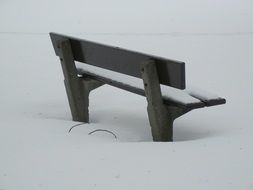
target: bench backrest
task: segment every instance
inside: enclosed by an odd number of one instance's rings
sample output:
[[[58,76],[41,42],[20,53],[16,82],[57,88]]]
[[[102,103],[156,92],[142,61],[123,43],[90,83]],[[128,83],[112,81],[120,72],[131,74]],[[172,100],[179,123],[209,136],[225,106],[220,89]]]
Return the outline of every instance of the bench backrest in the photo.
[[[141,74],[140,67],[141,69],[141,64],[150,59],[155,61],[159,78],[160,83],[169,86],[181,89],[185,89],[185,66],[184,62],[177,61],[155,56],[132,51],[123,49],[122,48],[114,47],[84,40],[63,35],[54,33],[50,33],[50,35],[54,48],[56,55],[59,56],[59,51],[58,47],[60,42],[64,40],[69,40],[71,45],[74,60],[91,65],[97,66],[106,69],[125,74],[136,77],[141,78]]]

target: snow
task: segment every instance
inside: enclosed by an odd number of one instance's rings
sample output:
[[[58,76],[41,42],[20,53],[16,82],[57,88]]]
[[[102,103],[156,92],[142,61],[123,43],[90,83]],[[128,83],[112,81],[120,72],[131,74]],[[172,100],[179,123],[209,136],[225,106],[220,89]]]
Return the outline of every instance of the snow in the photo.
[[[82,73],[82,71],[87,72],[91,74],[93,74],[122,83],[129,86],[144,90],[143,82],[141,79],[134,77],[115,72],[97,67],[78,62],[76,62],[76,66],[78,70]],[[181,90],[171,87],[163,85],[161,85],[161,90],[162,96],[166,99],[168,99],[185,105],[188,104],[200,103],[201,101],[193,97]]]
[[[194,97],[199,98],[201,100],[208,100],[219,99],[220,97],[212,92],[210,92],[206,90],[204,90],[200,88],[191,86],[192,87],[190,87],[185,90],[186,92]]]
[[[253,186],[252,113],[252,71],[253,27],[252,23],[253,13],[252,1],[246,0],[212,1],[208,0],[148,1],[118,1],[114,0],[102,1],[79,0],[9,1],[0,2],[0,95],[0,189],[5,190],[24,189],[28,190],[41,189],[164,189],[172,188],[176,190],[187,189],[201,190],[208,189],[252,190]],[[145,98],[110,86],[103,86],[91,93],[90,111],[91,123],[78,126],[68,133],[69,128],[79,122],[72,122],[65,92],[62,73],[59,60],[55,55],[48,35],[51,31],[75,36],[94,41],[179,60],[186,62],[186,82],[215,93],[227,99],[227,104],[193,111],[179,118],[174,125],[174,143],[153,143],[147,116]],[[96,129],[107,129],[118,135],[116,140],[110,133],[100,132],[87,135]]]

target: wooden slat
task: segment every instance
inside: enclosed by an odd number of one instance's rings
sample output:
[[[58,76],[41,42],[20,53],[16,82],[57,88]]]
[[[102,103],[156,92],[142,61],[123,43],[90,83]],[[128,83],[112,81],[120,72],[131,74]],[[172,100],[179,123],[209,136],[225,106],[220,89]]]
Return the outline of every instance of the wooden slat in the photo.
[[[146,54],[136,52],[116,47],[112,47],[110,46],[88,41],[59,34],[53,33],[49,33],[55,50],[56,56],[60,54],[57,47],[62,40],[69,39],[73,53],[74,59],[76,61],[96,66],[121,73],[136,77],[141,78],[140,65],[150,59],[156,62],[160,83],[169,86],[181,89],[185,89],[185,66],[184,62],[176,61],[168,59]]]
[[[226,99],[219,97],[212,97],[211,95],[209,98],[207,94],[207,97],[203,96],[200,92],[189,92],[187,93],[191,95],[191,96],[196,98],[200,100],[208,107],[218,105],[224,104],[226,103]]]

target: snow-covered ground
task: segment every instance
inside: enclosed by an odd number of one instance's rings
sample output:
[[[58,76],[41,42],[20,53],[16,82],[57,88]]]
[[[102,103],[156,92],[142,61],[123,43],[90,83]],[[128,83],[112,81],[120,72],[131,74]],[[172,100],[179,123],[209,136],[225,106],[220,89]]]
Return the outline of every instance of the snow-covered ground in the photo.
[[[177,190],[186,189],[202,190],[208,189],[253,190],[253,134],[252,119],[253,105],[252,101],[253,93],[253,2],[249,0],[224,0],[220,1],[202,0],[155,0],[124,1],[114,0],[101,1],[95,0],[50,1],[8,0],[0,0],[0,161],[0,190],[73,189],[169,189]],[[175,123],[174,129],[175,143],[153,143],[147,116],[145,98],[110,86],[104,86],[92,92],[90,106],[91,124],[77,126],[68,134],[69,129],[78,122],[71,121],[71,116],[63,83],[63,78],[59,60],[55,55],[48,34],[50,32],[58,32],[112,45],[170,58],[186,62],[187,83],[215,93],[227,99],[227,105],[195,110],[178,119]],[[117,140],[109,133],[99,132],[88,135],[88,133],[96,129],[106,129],[112,131],[117,135]]]

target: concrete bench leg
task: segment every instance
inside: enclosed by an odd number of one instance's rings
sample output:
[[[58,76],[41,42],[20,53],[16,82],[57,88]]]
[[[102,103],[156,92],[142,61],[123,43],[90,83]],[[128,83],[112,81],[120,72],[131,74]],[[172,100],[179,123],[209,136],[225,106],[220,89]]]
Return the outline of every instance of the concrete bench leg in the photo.
[[[89,95],[90,91],[102,85],[102,83],[93,80],[85,79],[78,77],[77,71],[73,57],[73,56],[70,43],[68,40],[63,40],[65,41],[60,42],[58,46],[60,53],[60,59],[64,76],[64,82],[67,94],[73,120],[76,121],[85,122],[89,122],[89,113],[88,109],[89,105]]]
[[[160,86],[159,78],[158,76],[155,62],[151,60],[148,61],[142,64],[141,71],[144,84],[145,92],[148,104],[147,108],[149,119],[150,125],[151,125],[153,140],[156,141],[173,141],[173,121],[174,119],[170,113],[168,108],[163,102]]]
[[[83,76],[80,78],[81,80],[83,91],[85,103],[85,113],[84,113],[86,117],[87,118],[85,122],[89,123],[89,95],[91,91],[105,84],[103,83],[102,82],[91,79],[85,76]]]

